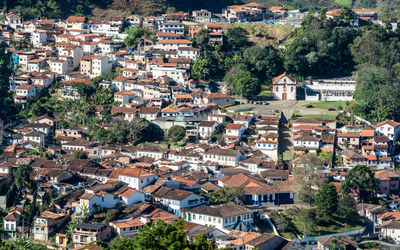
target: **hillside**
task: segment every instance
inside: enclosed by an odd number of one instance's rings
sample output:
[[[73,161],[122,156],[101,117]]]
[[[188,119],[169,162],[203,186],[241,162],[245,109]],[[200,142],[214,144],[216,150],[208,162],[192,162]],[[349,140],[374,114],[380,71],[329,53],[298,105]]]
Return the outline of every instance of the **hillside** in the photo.
[[[189,11],[197,9],[207,9],[216,13],[221,13],[222,9],[229,5],[236,4],[242,4],[248,2],[257,2],[266,7],[275,5],[284,6],[290,9],[299,8],[318,9],[324,7],[328,9],[338,7],[342,4],[348,5],[352,5],[359,8],[364,7],[375,7],[377,0],[358,0],[354,1],[348,0],[336,0],[336,2],[331,0],[195,0],[104,0],[5,0],[4,5],[5,11],[14,11],[21,14],[25,19],[29,19],[41,17],[44,18],[64,18],[70,15],[92,15],[94,10],[107,10],[107,12],[119,14],[134,13],[145,15],[150,15],[164,13],[168,7],[174,7],[179,11]]]

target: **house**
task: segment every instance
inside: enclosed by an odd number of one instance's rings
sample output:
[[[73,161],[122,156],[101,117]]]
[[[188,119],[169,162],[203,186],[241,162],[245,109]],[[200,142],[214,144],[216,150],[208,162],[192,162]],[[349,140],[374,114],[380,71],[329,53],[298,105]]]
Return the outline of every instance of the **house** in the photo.
[[[12,237],[10,238],[15,238],[17,235],[17,231],[18,233],[17,227],[20,226],[21,222],[21,218],[22,208],[16,207],[13,208],[9,210],[11,211],[3,218],[3,226],[4,236],[7,238]]]
[[[204,153],[203,157],[204,161],[207,161],[216,162],[220,165],[225,166],[235,166],[237,165],[239,161],[243,160],[244,158],[243,154],[238,150],[229,149],[213,148],[215,149],[211,149]]]
[[[360,133],[337,133],[337,141],[338,145],[342,148],[350,148],[357,149],[360,147],[361,137]]]
[[[132,168],[128,167],[124,169],[119,173],[118,180],[122,181],[126,183],[131,187],[137,190],[141,190],[145,187],[151,184],[156,180],[159,179],[157,175],[138,168]]]
[[[87,190],[86,192],[82,194],[79,198],[79,206],[77,209],[78,212],[81,213],[87,209],[88,214],[91,214],[95,212],[97,207],[102,208],[113,208],[120,201],[117,196],[115,196],[112,194],[103,191],[95,192],[90,192]]]
[[[385,136],[389,138],[389,140],[396,142],[397,142],[400,130],[400,123],[396,122],[392,120],[386,120],[388,121],[379,122],[376,124],[375,125],[375,131],[376,135],[381,136]]]
[[[151,221],[146,215],[144,215],[139,217],[133,218],[129,218],[111,222],[108,224],[112,227],[113,231],[119,235],[124,236],[130,237],[139,232],[139,229],[143,228],[144,226],[149,225],[150,227]]]
[[[218,123],[214,121],[201,121],[198,125],[197,127],[198,133],[199,138],[204,139],[209,139],[213,136],[217,129],[218,125]]]
[[[28,133],[23,136],[24,140],[29,141],[35,142],[39,144],[40,146],[44,146],[45,142],[45,134],[39,131],[33,131]]]
[[[153,196],[159,199],[163,207],[163,209],[173,214],[181,216],[182,214],[182,209],[194,207],[207,203],[207,199],[205,197],[201,196],[189,191],[177,189],[173,189],[166,187],[161,187],[158,191],[153,194]]]
[[[103,76],[106,73],[111,71],[112,69],[112,63],[108,57],[104,55],[85,55],[81,58],[80,65],[80,73],[84,75],[86,75],[92,78],[99,76]]]
[[[114,93],[114,102],[120,103],[120,106],[125,107],[126,105],[126,104],[130,103],[133,98],[137,97],[136,93],[132,91],[119,91]]]
[[[71,30],[81,30],[84,28],[84,24],[85,24],[87,20],[86,17],[82,16],[69,16],[66,20],[66,29]]]
[[[315,135],[309,134],[304,134],[294,138],[294,147],[302,147],[311,152],[315,152],[319,150],[320,146],[320,143],[321,139],[316,137]]]
[[[36,95],[36,88],[32,85],[19,85],[16,89],[16,94],[14,98],[15,102],[23,103],[28,101],[27,100]]]
[[[253,216],[253,210],[237,205],[233,203],[225,203],[218,205],[212,205],[210,206],[204,205],[189,209],[185,210],[182,217],[187,221],[198,224],[207,226],[214,227],[221,230],[231,230],[248,231],[253,228],[254,219]]]
[[[203,103],[206,104],[214,104],[221,107],[228,105],[234,104],[234,98],[231,97],[225,94],[218,92],[214,92],[216,93],[208,93],[203,95]]]
[[[60,214],[49,211],[45,210],[47,211],[42,212],[35,220],[34,222],[33,229],[34,239],[40,241],[48,241],[51,235],[64,224],[65,221],[68,217],[64,214]]]
[[[284,73],[272,79],[273,89],[273,96],[275,100],[297,100],[296,94],[297,84],[297,80],[285,72]]]
[[[377,192],[379,194],[385,194],[388,196],[394,193],[398,193],[400,185],[400,175],[396,172],[385,169],[386,170],[380,170],[375,172],[375,177],[378,181],[378,185]]]
[[[274,205],[285,204],[292,204],[294,201],[294,196],[296,188],[293,182],[293,177],[290,177],[286,180],[281,182],[274,185],[269,184],[265,180],[258,176],[254,175],[248,175],[240,173],[241,174],[228,175],[218,178],[218,186],[223,187],[235,187],[242,188],[245,194],[245,199],[244,203],[247,204],[257,205],[258,206],[262,204],[270,204]]]
[[[168,151],[168,150],[162,147],[150,145],[147,145],[143,147],[137,149],[136,154],[137,157],[141,157],[143,156],[150,157],[156,159],[161,159],[165,158]]]
[[[400,221],[389,221],[391,222],[384,223],[381,227],[381,231],[380,235],[384,237],[385,239],[389,239],[393,240],[398,246],[400,243]]]
[[[207,23],[212,21],[213,15],[213,13],[207,10],[203,9],[199,10],[192,11],[192,16],[195,22],[203,23]]]
[[[177,34],[181,36],[184,36],[185,28],[184,30],[184,25],[183,23],[171,22],[168,22],[161,24],[160,28],[160,32],[168,33],[172,33]]]
[[[357,242],[351,237],[346,235],[341,235],[343,236],[337,236],[338,240],[338,242],[337,244],[342,246],[345,248],[343,249],[354,250],[359,249]],[[317,238],[317,250],[322,250],[329,249],[332,244],[332,239],[335,237],[333,236],[325,236],[327,237],[323,237]]]
[[[352,167],[358,165],[366,165],[367,163],[367,158],[364,156],[360,154],[353,151],[348,151],[343,153],[342,152],[342,157],[344,165],[347,167]]]
[[[23,27],[22,18],[17,14],[13,12],[9,12],[11,13],[6,14],[6,24],[10,26],[11,28],[15,29],[19,29]]]
[[[279,134],[275,133],[268,133],[260,136],[259,140],[256,141],[255,146],[256,149],[259,150],[273,160],[276,161],[278,158]]]
[[[242,139],[244,132],[246,129],[246,127],[244,125],[240,124],[228,123],[225,129],[225,133],[224,137],[227,142],[232,142],[239,141]]]
[[[111,233],[111,227],[107,225],[96,223],[92,223],[94,224],[79,224],[76,226],[72,235],[72,241],[75,245],[75,247],[83,246],[95,241],[104,241],[111,238],[112,234]]]
[[[121,188],[114,192],[114,195],[118,196],[120,198],[121,202],[127,206],[130,206],[136,203],[140,202],[145,201],[145,195],[144,193],[134,189],[130,188],[126,186],[122,186]]]

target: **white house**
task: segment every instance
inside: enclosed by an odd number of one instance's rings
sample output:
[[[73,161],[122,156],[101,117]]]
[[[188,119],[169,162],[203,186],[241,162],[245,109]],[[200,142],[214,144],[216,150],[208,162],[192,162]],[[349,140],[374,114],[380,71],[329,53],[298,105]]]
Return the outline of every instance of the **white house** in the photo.
[[[167,22],[160,25],[160,31],[166,33],[172,33],[177,34],[183,36],[184,34],[184,25],[183,23],[171,22]]]
[[[145,201],[145,195],[144,193],[137,190],[130,188],[122,187],[113,194],[117,195],[120,199],[121,203],[125,204],[127,207],[139,202]]]
[[[115,196],[112,194],[102,191],[95,193],[91,193],[87,191],[88,192],[86,192],[80,196],[79,207],[77,208],[77,212],[79,213],[84,211],[84,208],[87,208],[88,213],[91,214],[95,212],[98,205],[101,208],[114,208],[119,201],[120,203],[120,201],[117,196]]]
[[[387,223],[382,225],[381,228],[381,236],[383,236],[385,238],[391,238],[396,244],[400,244],[400,222],[398,221],[391,221]]]
[[[17,102],[25,102],[30,98],[35,95],[36,95],[36,88],[32,85],[19,85],[16,89],[16,94],[14,98]]]
[[[163,187],[155,193],[153,197],[159,198],[163,206],[163,209],[174,214],[181,216],[182,214],[182,209],[195,207],[206,203],[207,201],[205,197],[195,194],[189,191],[176,189],[172,189],[167,187]]]
[[[197,129],[198,127],[198,134],[201,139],[210,139],[214,134],[218,126],[218,123],[215,121],[202,121],[198,124]]]
[[[272,79],[273,85],[273,95],[275,100],[297,100],[296,95],[297,83],[296,79],[290,76],[286,73],[286,72]]]
[[[3,219],[3,230],[5,234],[6,237],[13,237],[13,238],[17,236],[17,226],[20,226],[20,222],[22,209],[18,207],[13,207],[15,208],[10,209],[10,211]]]
[[[395,142],[398,141],[399,134],[400,130],[400,123],[396,122],[392,120],[388,120],[377,123],[375,126],[375,131],[376,135],[381,136],[385,136],[389,138],[389,140],[391,140]]]
[[[310,151],[317,151],[320,147],[320,139],[315,136],[316,135],[309,134],[305,134],[293,139],[294,140],[294,147],[303,147]]]
[[[245,130],[246,130],[246,127],[244,125],[240,124],[228,123],[225,129],[225,133],[224,137],[227,142],[238,141],[240,141],[241,140]]]
[[[6,24],[8,24],[11,28],[16,29],[22,28],[23,25],[21,16],[13,12],[11,12],[6,15]]]
[[[118,180],[122,181],[126,183],[131,187],[137,190],[141,190],[145,187],[151,184],[156,180],[158,179],[158,175],[136,168],[132,168],[128,167],[124,169],[119,173],[119,175]]]
[[[207,161],[216,162],[220,165],[225,166],[235,166],[237,165],[239,161],[243,160],[244,158],[242,154],[239,150],[225,149],[218,148],[214,148],[204,153],[203,157],[204,161]]]
[[[45,136],[46,135],[41,132],[37,131],[33,131],[24,135],[24,140],[26,140],[38,143],[39,145],[44,146]]]
[[[129,104],[131,100],[137,96],[135,92],[129,91],[119,91],[115,93],[114,94],[114,100],[115,102],[119,102],[120,104],[119,106],[125,107],[128,102]]]
[[[225,204],[208,206],[204,205],[193,208],[187,210],[183,213],[183,217],[186,221],[198,224],[216,228],[222,230],[230,230],[249,231],[253,226],[253,210],[237,205],[233,203],[223,203]]]

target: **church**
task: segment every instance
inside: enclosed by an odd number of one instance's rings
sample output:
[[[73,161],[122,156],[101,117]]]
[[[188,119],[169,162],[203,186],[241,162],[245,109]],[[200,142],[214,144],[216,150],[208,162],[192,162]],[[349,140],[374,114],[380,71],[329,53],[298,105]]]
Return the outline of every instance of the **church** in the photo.
[[[273,96],[274,100],[296,100],[296,94],[297,82],[295,78],[289,75],[286,72],[272,79],[273,87]]]

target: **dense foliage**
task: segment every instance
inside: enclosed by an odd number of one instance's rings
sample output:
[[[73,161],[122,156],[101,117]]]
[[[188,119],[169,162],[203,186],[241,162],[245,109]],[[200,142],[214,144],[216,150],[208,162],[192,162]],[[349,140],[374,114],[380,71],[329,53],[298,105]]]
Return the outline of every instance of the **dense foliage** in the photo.
[[[209,250],[213,249],[212,242],[207,241],[205,236],[202,234],[198,234],[195,238],[192,244],[189,244],[184,230],[185,226],[183,221],[181,220],[168,224],[162,221],[158,221],[150,227],[146,226],[142,229],[133,238],[121,237],[114,239],[106,249],[121,250],[129,250],[134,249],[142,250],[152,249],[150,250],[173,249],[180,249]]]
[[[378,184],[378,182],[373,173],[367,166],[361,165],[357,165],[348,172],[345,179],[340,186],[341,190],[344,194],[348,194],[354,192],[357,194],[357,201],[365,203],[372,203],[377,202],[377,196],[376,191]]]
[[[314,198],[314,202],[316,207],[316,211],[319,216],[330,218],[336,211],[338,207],[338,200],[339,200],[337,191],[335,186],[331,183],[327,184],[325,184],[320,187],[316,193]]]
[[[186,130],[184,127],[177,125],[171,126],[168,130],[167,136],[170,141],[175,142],[181,141],[186,135]]]

